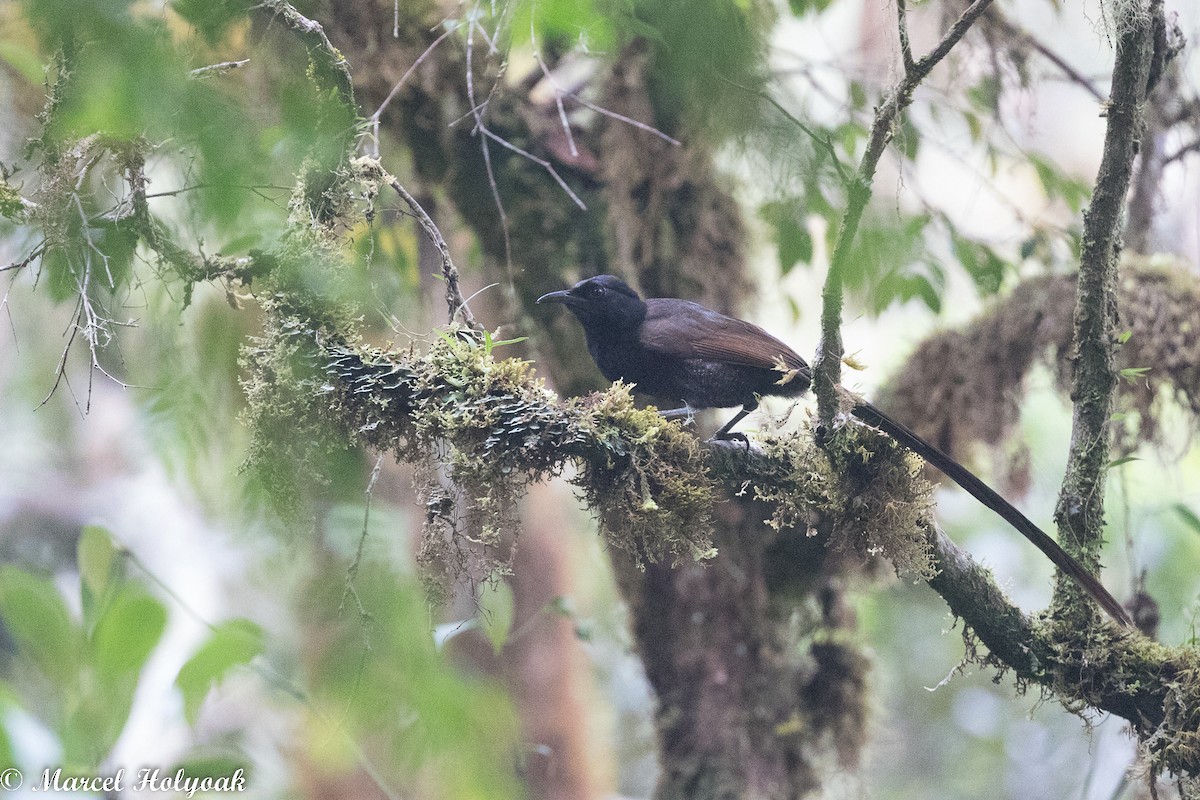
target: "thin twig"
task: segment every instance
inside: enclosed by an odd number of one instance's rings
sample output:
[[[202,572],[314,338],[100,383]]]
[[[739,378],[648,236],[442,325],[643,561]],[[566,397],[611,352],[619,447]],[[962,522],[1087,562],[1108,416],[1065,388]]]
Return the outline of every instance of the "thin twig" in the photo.
[[[355,583],[362,563],[365,545],[369,532],[369,522],[374,488],[380,476],[384,457],[380,452],[372,471],[364,495],[364,512],[363,523],[354,558],[346,573],[344,589],[338,611],[339,615],[344,608],[347,597],[352,597],[355,602],[360,621],[364,630],[364,648],[371,651],[370,628],[373,618],[363,605]]]
[[[249,63],[249,59],[222,62],[194,69],[189,72],[189,77],[196,79],[202,79],[232,71]]]
[[[446,287],[446,298],[449,315],[449,320],[452,324],[460,314],[465,324],[472,328],[478,328],[479,325],[462,295],[459,285],[458,271],[454,265],[447,245],[437,226],[418,202],[397,179],[384,173],[384,179],[409,207],[423,229],[440,253],[442,261],[442,274]]]
[[[655,127],[597,105],[573,92],[564,91],[564,95],[572,99],[595,112],[652,134],[675,146],[682,146],[681,142]]]
[[[1164,165],[1181,159],[1192,153],[1200,151],[1200,138],[1191,142],[1181,146],[1163,158]]]
[[[507,215],[500,194],[491,158],[488,137],[480,135],[480,143],[490,190],[499,215],[504,243],[506,269],[512,274],[512,260],[511,239]],[[477,23],[472,19],[468,27],[466,58],[466,84],[476,132],[487,131],[486,125],[483,120],[483,107],[476,101],[473,72],[474,33]]]
[[[794,115],[768,92],[764,90],[756,90],[732,81],[726,78],[722,78],[726,82],[763,100],[771,105],[789,121],[812,139],[819,147],[827,152],[843,186],[848,188],[852,179],[844,168],[834,148],[829,135],[821,136],[804,122]]]
[[[266,184],[257,185],[253,184],[206,184],[202,183],[176,189],[156,192],[149,192],[144,195],[146,199],[150,199],[176,196],[193,191],[209,189],[239,189],[257,193],[263,190],[269,190],[285,192],[293,192],[295,187],[289,187]]]
[[[540,54],[535,47],[534,58],[545,78],[549,83],[554,91],[554,97],[560,121],[561,126],[567,139],[570,154],[574,158],[578,157],[578,151],[562,100],[564,93],[558,86],[551,73]],[[533,18],[531,14],[531,29]]]
[[[385,98],[369,119],[372,127],[373,143],[373,156],[379,158],[379,133],[381,116],[413,73],[434,50],[437,46],[458,28],[448,28],[442,34],[435,38],[433,42],[418,56],[392,88]]]
[[[997,26],[1005,36],[1021,40],[1060,70],[1066,77],[1089,93],[1097,100],[1103,102],[1105,97],[1089,78],[1071,65],[1062,57],[1028,31],[1010,21],[999,11],[994,8],[985,18],[984,23]]]
[[[29,255],[20,261],[1,267],[0,272],[23,269],[43,255],[47,249],[45,240],[42,240],[29,254]]]
[[[857,174],[849,184],[847,207],[843,214],[822,294],[821,341],[813,366],[813,388],[818,400],[818,414],[822,425],[831,431],[839,411],[840,365],[844,350],[840,331],[844,274],[858,226],[871,195],[871,186],[879,161],[893,137],[901,114],[911,103],[914,90],[960,40],[991,4],[992,0],[975,0],[963,12],[934,48],[926,56],[906,66],[904,76],[888,94],[877,110]]]
[[[586,211],[588,207],[571,188],[561,176],[553,164],[515,145],[485,127],[480,129],[481,133],[509,150],[522,156],[545,169],[579,209]]]

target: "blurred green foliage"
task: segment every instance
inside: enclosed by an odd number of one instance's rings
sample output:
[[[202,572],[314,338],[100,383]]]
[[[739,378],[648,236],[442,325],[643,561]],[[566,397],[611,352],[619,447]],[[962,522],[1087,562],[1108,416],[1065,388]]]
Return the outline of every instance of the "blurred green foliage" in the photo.
[[[619,45],[619,34],[633,18],[631,0],[517,0],[506,7],[505,12],[511,15],[509,46],[533,45],[560,51],[578,48],[586,52],[607,52]]]
[[[162,16],[135,11],[130,0],[26,0],[23,8],[46,56],[61,53],[55,106],[40,142],[45,157],[53,161],[70,141],[97,133],[120,141],[144,137],[156,143],[173,140],[186,154],[188,172],[208,189],[201,195],[205,217],[226,225],[235,220],[249,194],[238,186],[265,182],[270,171],[252,117],[235,94],[212,82],[191,79],[188,53],[175,39]]]
[[[198,723],[205,698],[229,676],[240,670],[259,677],[262,691],[284,689],[278,696],[303,709],[308,718],[308,735],[299,742],[316,768],[333,776],[361,767],[392,787],[420,787],[420,797],[462,800],[521,796],[515,770],[520,757],[516,717],[502,689],[451,671],[435,647],[422,594],[414,582],[373,561],[363,564],[349,584],[347,562],[338,560],[314,577],[305,592],[301,610],[308,633],[302,654],[280,653],[281,642],[247,619],[232,619],[215,625],[179,669],[173,684],[183,697],[182,713],[189,726]],[[75,615],[53,580],[13,565],[0,567],[0,619],[16,646],[0,684],[0,709],[21,709],[44,725],[61,746],[64,773],[93,774],[104,767],[116,741],[125,730],[143,669],[159,646],[168,622],[167,608],[140,579],[127,575],[129,561],[105,529],[90,525],[81,532],[77,550],[81,615]],[[253,763],[253,754],[243,752],[230,741],[216,750],[210,745],[192,750],[177,763],[195,777],[228,775]],[[501,648],[512,620],[512,596],[507,587],[488,601],[489,636]],[[303,664],[294,684],[262,662],[272,648],[271,659]],[[17,764],[4,714],[0,715],[0,765]]]
[[[15,662],[7,671],[2,692],[52,731],[62,747],[64,771],[96,772],[125,728],[143,668],[159,644],[167,624],[167,608],[139,582],[125,576],[125,560],[106,530],[92,526],[85,528],[78,541],[77,560],[79,574],[81,618],[71,613],[62,594],[52,580],[12,565],[0,567],[0,617],[16,645]],[[257,655],[259,649],[215,638],[204,647],[211,661],[218,661],[220,669],[208,669],[203,687],[194,680],[186,683],[197,701],[233,667]],[[250,623],[242,622],[243,631],[255,627]]]
[[[311,662],[306,679],[312,693],[308,702],[315,715],[314,742],[358,742],[363,754],[398,789],[429,800],[487,800],[522,796],[516,768],[520,758],[518,721],[510,702],[500,686],[463,676],[450,669],[434,645],[422,592],[376,562],[363,563],[352,581],[353,596],[343,571],[327,570],[307,588],[302,610],[311,631],[323,634],[311,640]],[[352,750],[324,746],[314,749],[313,757],[331,768],[360,756]],[[502,612],[497,604],[492,617],[498,628]],[[327,736],[336,730],[346,733],[349,739]],[[367,617],[351,613],[357,606]]]

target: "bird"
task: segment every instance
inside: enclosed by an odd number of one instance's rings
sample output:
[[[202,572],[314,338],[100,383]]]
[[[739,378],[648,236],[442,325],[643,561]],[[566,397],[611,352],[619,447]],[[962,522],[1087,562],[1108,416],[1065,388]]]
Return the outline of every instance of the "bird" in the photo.
[[[713,440],[745,439],[745,435],[731,432],[733,427],[756,408],[765,396],[800,397],[810,389],[812,374],[808,363],[789,346],[755,324],[716,312],[692,301],[673,298],[644,298],[616,275],[599,275],[581,280],[571,288],[541,295],[535,302],[563,304],[581,323],[591,357],[607,380],[633,384],[636,392],[657,398],[682,401],[683,407],[661,412],[668,417],[691,416],[693,410],[742,406],[735,416],[714,434]],[[869,402],[856,397],[850,414],[887,434],[930,463],[1025,536],[1058,567],[1078,583],[1109,615],[1128,628],[1134,625],[1126,610],[1080,562],[988,485],[947,454]]]

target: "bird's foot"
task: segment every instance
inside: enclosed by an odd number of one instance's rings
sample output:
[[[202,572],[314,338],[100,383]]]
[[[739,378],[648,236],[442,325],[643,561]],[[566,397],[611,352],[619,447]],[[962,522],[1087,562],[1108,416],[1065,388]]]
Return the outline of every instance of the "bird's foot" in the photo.
[[[746,434],[739,432],[719,432],[706,441],[710,444],[731,447],[737,446],[733,443],[741,443],[745,448],[748,453],[751,448],[751,444]]]

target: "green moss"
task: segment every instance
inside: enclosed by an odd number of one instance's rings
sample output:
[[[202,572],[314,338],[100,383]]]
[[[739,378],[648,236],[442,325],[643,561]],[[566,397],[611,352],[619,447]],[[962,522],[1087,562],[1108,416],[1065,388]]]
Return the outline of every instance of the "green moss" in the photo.
[[[702,560],[713,557],[711,510],[715,497],[698,440],[676,423],[668,422],[653,408],[636,408],[627,386],[619,382],[607,391],[572,402],[567,408],[579,414],[581,428],[590,434],[588,458],[581,460],[582,472],[572,481],[582,489],[589,506],[598,509],[610,544],[631,553],[641,563],[669,558]]]
[[[931,486],[922,476],[920,460],[885,434],[865,425],[849,424],[837,431],[822,450],[816,446],[811,429],[806,426],[786,436],[763,436],[764,458],[748,460],[735,456],[718,456],[717,474],[728,481],[739,482],[738,492],[752,491],[755,498],[769,502],[774,510],[767,524],[776,530],[800,529],[815,537],[819,530],[829,530],[828,547],[865,558],[881,555],[889,559],[899,572],[927,580],[935,573],[929,540],[920,533],[932,515]]]
[[[5,180],[0,182],[0,217],[15,221],[21,221],[25,212],[25,205],[18,191]]]
[[[274,509],[293,526],[311,527],[321,496],[347,462],[347,456],[358,451],[357,441],[329,423],[327,398],[329,390],[328,376],[314,364],[314,338],[334,335],[332,325],[317,330],[314,323],[279,314],[282,299],[269,297],[262,299],[267,313],[264,334],[248,343],[238,361],[244,370],[243,387],[248,404],[242,418],[252,432],[251,445],[242,469],[253,477]]]
[[[346,334],[351,322],[328,314],[325,324],[308,323],[312,311],[296,312],[294,295],[279,295],[265,304],[270,322],[264,336],[246,353],[248,420],[256,432],[250,463],[281,507],[304,507],[295,474],[309,471],[328,455],[366,444],[417,466],[417,492],[427,512],[420,559],[431,595],[439,598],[454,579],[483,580],[508,571],[518,524],[515,505],[532,481],[560,473],[573,461],[581,468],[573,481],[597,511],[610,545],[632,553],[639,562],[706,558],[713,554],[709,513],[714,497],[696,438],[647,409],[636,409],[625,386],[559,406],[525,360],[493,358],[494,343],[488,335],[457,326],[441,332],[427,350],[384,350],[363,345]]]

